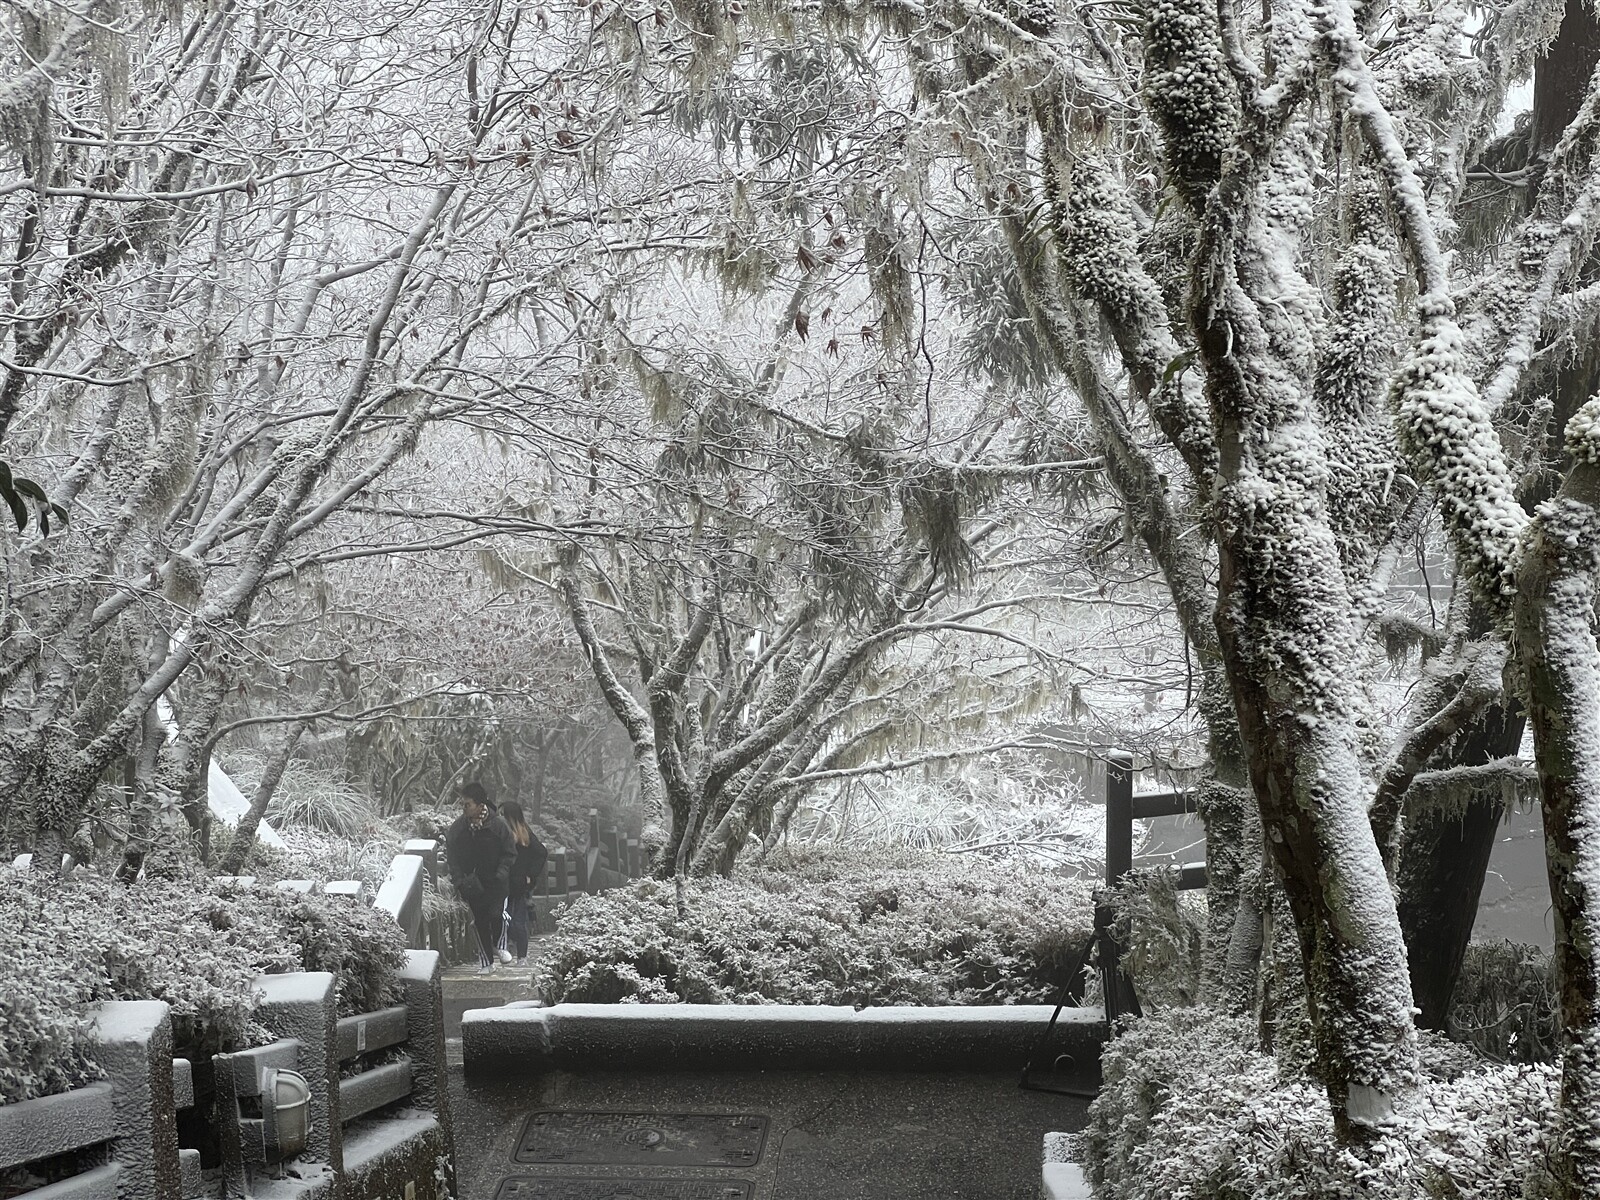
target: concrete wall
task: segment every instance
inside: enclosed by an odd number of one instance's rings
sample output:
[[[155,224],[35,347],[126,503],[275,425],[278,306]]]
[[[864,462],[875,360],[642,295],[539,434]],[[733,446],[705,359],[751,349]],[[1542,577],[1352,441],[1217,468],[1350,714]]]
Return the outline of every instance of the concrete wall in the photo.
[[[703,1070],[731,1067],[854,1067],[909,1068],[1023,1066],[1050,1024],[1052,1006],[1010,1006],[852,1009],[845,1007],[768,1005],[516,1005],[467,1011],[461,1026],[467,1076],[504,1077],[590,1067],[648,1066]],[[1051,1056],[1064,1055],[1087,1074],[1098,1072],[1099,1051],[1108,1035],[1100,1009],[1064,1009],[1051,1041]]]

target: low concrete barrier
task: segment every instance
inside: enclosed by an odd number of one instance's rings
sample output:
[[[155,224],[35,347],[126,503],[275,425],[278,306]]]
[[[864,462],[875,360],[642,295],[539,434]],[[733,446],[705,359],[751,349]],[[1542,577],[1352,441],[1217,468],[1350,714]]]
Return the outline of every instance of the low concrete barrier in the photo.
[[[423,925],[423,901],[425,870],[426,865],[423,856],[406,851],[394,858],[373,903],[375,907],[390,914],[406,936],[407,946],[414,949],[422,947]]]
[[[1022,1066],[1050,1023],[1051,1005],[852,1009],[847,1007],[770,1005],[678,1005],[517,1004],[465,1012],[462,1023],[464,1066],[468,1075],[506,1075],[570,1069],[652,1066],[706,1071],[732,1066],[925,1068]],[[1095,1073],[1107,1031],[1100,1009],[1064,1009],[1055,1027],[1051,1051]]]
[[[1093,1200],[1093,1193],[1081,1166],[1072,1159],[1072,1135],[1063,1133],[1047,1133],[1044,1138],[1041,1189],[1041,1200]]]

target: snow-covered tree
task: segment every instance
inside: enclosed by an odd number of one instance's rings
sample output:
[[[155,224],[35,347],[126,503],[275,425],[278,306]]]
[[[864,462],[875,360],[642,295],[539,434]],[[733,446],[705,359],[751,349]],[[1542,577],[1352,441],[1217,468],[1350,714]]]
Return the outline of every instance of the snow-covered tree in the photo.
[[[988,380],[1065,381],[1091,421],[1132,523],[1167,579],[1180,624],[1199,660],[1216,777],[1208,798],[1217,860],[1240,932],[1229,954],[1212,954],[1214,985],[1225,995],[1253,994],[1250,948],[1272,891],[1248,883],[1251,844],[1259,835],[1300,944],[1317,1065],[1343,1135],[1359,1144],[1404,1104],[1417,1079],[1411,979],[1391,875],[1397,854],[1426,855],[1428,814],[1406,807],[1421,769],[1460,763],[1460,779],[1496,779],[1494,763],[1473,775],[1485,741],[1515,742],[1517,704],[1531,716],[1560,918],[1568,1053],[1559,1164],[1564,1196],[1600,1187],[1591,1065],[1595,966],[1589,955],[1585,757],[1592,657],[1584,405],[1596,382],[1580,361],[1594,307],[1586,287],[1593,218],[1592,90],[1540,84],[1531,121],[1508,99],[1554,42],[1565,67],[1594,36],[1583,6],[1534,0],[1475,15],[1456,5],[1157,2],[1125,8],[1075,4],[751,5],[633,23],[626,5],[596,15],[621,62],[671,64],[690,126],[713,138],[729,174],[767,180],[792,162],[758,143],[737,106],[758,63],[809,57],[814,77],[851,72],[861,111],[880,122],[848,143],[873,202],[848,214],[887,233],[906,274],[866,275],[885,312],[934,313],[918,289],[932,275],[971,295],[971,362]],[[1459,555],[1457,599],[1443,627],[1418,629],[1390,588],[1399,557],[1434,520]],[[1398,737],[1386,736],[1375,694],[1395,642],[1420,632],[1442,652]],[[885,376],[929,383],[932,364],[884,351]],[[831,187],[838,175],[810,166],[785,176],[791,197]],[[1411,861],[1399,877],[1430,882],[1428,864]],[[814,211],[782,210],[817,228]]]

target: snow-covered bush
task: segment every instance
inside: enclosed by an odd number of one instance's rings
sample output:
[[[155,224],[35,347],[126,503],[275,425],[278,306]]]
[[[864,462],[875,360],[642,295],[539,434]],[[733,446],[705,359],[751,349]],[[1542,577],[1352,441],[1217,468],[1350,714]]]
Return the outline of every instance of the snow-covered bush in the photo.
[[[688,883],[686,918],[678,919],[673,883],[650,880],[578,900],[556,912],[556,932],[542,953],[536,982],[547,1001],[843,1004],[857,1006],[1035,1003],[1051,1000],[1062,983],[1079,974],[1092,925],[1091,889],[1084,883],[1010,864],[976,863],[919,852],[827,853],[815,851],[782,856],[766,867]]]
[[[359,879],[374,895],[386,878],[400,845],[409,837],[443,839],[445,831],[458,814],[457,810],[429,810],[385,820],[364,838],[350,838],[303,827],[288,827],[280,831],[285,846],[279,850],[256,840],[242,870],[264,884],[290,879],[310,879],[321,882],[337,879]],[[442,866],[437,883],[425,876],[421,920],[443,936],[446,962],[474,961],[477,951],[470,910],[457,896]]]
[[[323,882],[342,879],[359,879],[373,892],[381,885],[401,844],[401,839],[386,831],[367,837],[356,839],[300,827],[280,829],[285,848],[277,849],[256,841],[243,871],[265,882],[296,878]]]
[[[254,1016],[253,980],[260,974],[306,969],[336,973],[342,1014],[393,1004],[396,968],[403,959],[404,939],[391,919],[343,900],[219,886],[202,876],[155,879],[129,887],[90,873],[48,880],[28,872],[0,871],[0,1104],[79,1087],[97,1074],[86,1048],[86,1006],[104,999],[160,999],[171,1005],[176,1051],[183,1056],[203,1056],[266,1039]]]
[[[1275,1059],[1251,1049],[1252,1023],[1199,1007],[1125,1023],[1101,1056],[1104,1083],[1079,1146],[1101,1200],[1349,1200],[1367,1196],[1393,1200],[1529,1200],[1546,1195],[1544,1144],[1554,1121],[1558,1071],[1549,1066],[1495,1066],[1479,1061],[1466,1071],[1462,1048],[1440,1041],[1424,1043],[1424,1064],[1431,1070],[1418,1101],[1375,1146],[1369,1159],[1360,1159],[1336,1145],[1326,1092],[1312,1080],[1281,1075]]]
[[[396,974],[405,962],[405,938],[399,926],[389,913],[339,898],[274,892],[271,910],[281,931],[299,953],[298,970],[328,971],[335,975],[340,1017],[370,1012],[399,1002],[400,992]]]
[[[1555,1057],[1558,1031],[1558,1001],[1551,954],[1540,947],[1503,941],[1491,943],[1475,943],[1468,945],[1446,1023],[1452,1037],[1467,1042],[1488,1058],[1505,1062],[1549,1062]]]

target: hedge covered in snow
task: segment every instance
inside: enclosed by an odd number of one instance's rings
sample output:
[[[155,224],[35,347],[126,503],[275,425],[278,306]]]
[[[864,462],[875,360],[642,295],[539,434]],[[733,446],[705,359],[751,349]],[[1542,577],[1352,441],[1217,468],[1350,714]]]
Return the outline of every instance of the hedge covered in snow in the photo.
[[[337,976],[341,1015],[397,1003],[396,971],[404,960],[404,937],[389,916],[342,900],[257,889],[239,891],[187,872],[126,886],[92,873],[47,880],[34,873],[0,870],[0,1104],[68,1090],[98,1076],[86,1050],[85,1006],[104,999],[160,999],[171,1005],[177,1054],[203,1055],[265,1041],[266,1033],[253,1022],[252,980],[260,974],[299,970],[328,970]]]
[[[1340,1200],[1371,1196],[1392,1200],[1530,1200],[1545,1194],[1543,1138],[1553,1126],[1559,1074],[1556,1066],[1488,1065],[1463,1047],[1433,1037],[1424,1042],[1424,1063],[1431,1075],[1415,1109],[1405,1114],[1367,1162],[1336,1146],[1326,1092],[1311,1079],[1286,1076],[1273,1058],[1251,1049],[1253,1025],[1206,1009],[1188,1007],[1126,1024],[1102,1054],[1104,1084],[1079,1145],[1100,1200]]]
[[[731,879],[692,879],[687,886],[687,916],[678,918],[673,882],[648,880],[576,901],[556,912],[556,932],[541,952],[536,982],[546,1002],[775,1003],[866,1006],[1036,1003],[1052,1000],[1062,982],[1079,974],[1093,919],[1091,885],[1015,864],[912,851],[827,852],[783,852],[764,867],[741,870]]]

